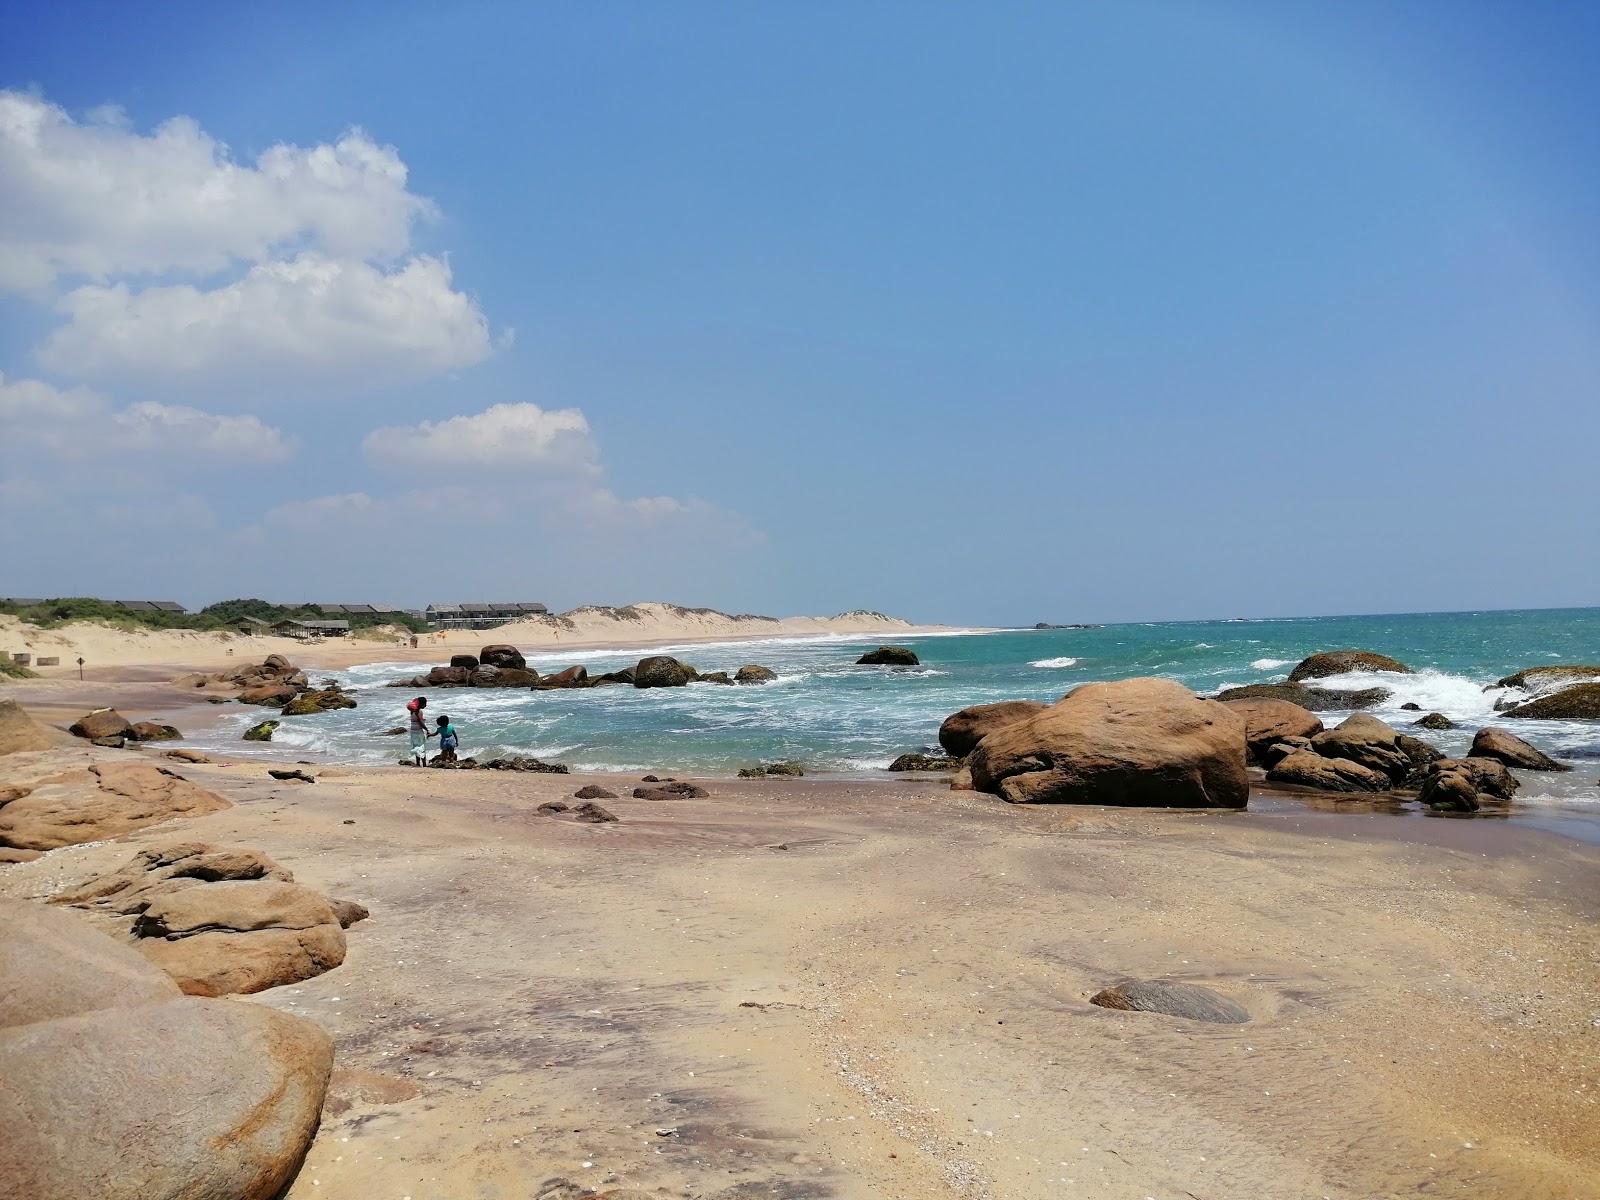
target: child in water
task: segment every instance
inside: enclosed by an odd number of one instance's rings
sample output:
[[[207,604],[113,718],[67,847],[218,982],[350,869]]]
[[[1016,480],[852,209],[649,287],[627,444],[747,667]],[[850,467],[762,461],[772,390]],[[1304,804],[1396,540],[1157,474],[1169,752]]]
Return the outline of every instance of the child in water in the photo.
[[[453,763],[457,760],[456,751],[459,741],[457,730],[451,723],[448,715],[441,715],[436,720],[437,734],[440,738],[440,753],[438,757],[439,762]]]

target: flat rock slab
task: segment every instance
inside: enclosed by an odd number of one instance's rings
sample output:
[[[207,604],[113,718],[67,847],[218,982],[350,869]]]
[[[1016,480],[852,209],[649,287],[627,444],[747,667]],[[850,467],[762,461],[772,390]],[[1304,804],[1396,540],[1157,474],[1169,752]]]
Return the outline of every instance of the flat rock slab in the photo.
[[[182,816],[199,816],[233,807],[228,800],[152,763],[99,764],[90,768],[97,786],[92,789],[70,782],[36,787],[30,795],[0,807],[0,844],[26,849],[51,850],[64,846],[114,838],[144,827]]]
[[[1090,998],[1090,1003],[1104,1008],[1155,1013],[1188,1019],[1217,1023],[1235,1024],[1249,1022],[1249,1012],[1236,1002],[1209,989],[1196,985],[1146,980],[1128,982],[1103,990]]]
[[[110,1008],[159,1003],[179,997],[180,991],[169,975],[94,928],[87,918],[30,901],[0,899],[0,1029]]]

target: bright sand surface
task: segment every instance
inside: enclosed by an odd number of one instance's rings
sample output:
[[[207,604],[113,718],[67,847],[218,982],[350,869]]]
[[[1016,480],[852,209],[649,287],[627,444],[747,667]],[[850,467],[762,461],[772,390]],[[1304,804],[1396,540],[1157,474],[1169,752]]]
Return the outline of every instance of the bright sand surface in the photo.
[[[416,661],[438,665],[452,653],[473,652],[487,644],[508,643],[528,651],[662,645],[682,643],[854,634],[910,635],[948,630],[947,626],[919,626],[881,614],[858,612],[831,617],[789,617],[737,616],[661,603],[643,603],[620,608],[588,607],[557,615],[529,619],[486,630],[453,630],[421,635],[416,650],[406,641],[374,640],[359,636],[303,641],[292,638],[174,630],[127,631],[99,624],[75,623],[56,629],[43,629],[0,614],[0,651],[60,657],[60,665],[38,669],[45,678],[78,677],[77,658],[85,658],[85,678],[110,680],[150,676],[127,673],[124,668],[170,666],[174,673],[259,661],[274,652],[308,667],[341,668],[377,661]]]
[[[263,849],[310,886],[369,905],[372,918],[351,928],[346,964],[314,980],[240,999],[310,1016],[335,1035],[340,1075],[292,1199],[575,1197],[549,1180],[636,1197],[750,1198],[1095,1197],[1103,1200],[1449,1196],[1535,1200],[1600,1196],[1600,1122],[1596,1101],[1600,873],[1596,849],[1502,823],[1320,813],[1279,806],[1238,814],[1016,807],[931,782],[708,781],[709,800],[633,800],[629,778],[319,767],[316,785],[276,783],[259,760],[205,764],[163,763],[236,801],[235,808],[0,869],[0,893],[39,899],[156,843],[195,839]],[[1130,976],[1203,983],[1238,1000],[1252,1015],[1247,1025],[1212,1025],[1088,1005],[1094,991]],[[72,745],[0,758],[0,786],[128,753]],[[616,824],[586,825],[536,810],[591,780],[611,787]]]

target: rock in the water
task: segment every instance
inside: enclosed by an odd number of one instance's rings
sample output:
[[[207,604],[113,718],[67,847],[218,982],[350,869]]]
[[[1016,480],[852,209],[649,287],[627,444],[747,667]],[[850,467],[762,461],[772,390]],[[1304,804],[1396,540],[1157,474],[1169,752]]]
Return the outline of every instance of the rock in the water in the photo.
[[[670,782],[648,787],[639,787],[634,789],[633,794],[634,798],[656,801],[667,800],[708,798],[710,794],[707,790],[696,785],[680,782]]]
[[[279,1194],[293,1177],[316,1131],[332,1064],[332,1041],[317,1024],[261,1006],[181,997],[163,1003],[99,1010],[0,1031],[0,1129],[0,1186],[7,1195],[32,1200],[225,1200],[266,1200]]]
[[[1312,712],[1346,711],[1370,708],[1389,699],[1393,695],[1390,690],[1379,687],[1350,690],[1309,688],[1297,683],[1257,684],[1227,689],[1217,694],[1215,699],[1225,702],[1242,699],[1274,699],[1288,702]]]
[[[586,802],[575,807],[571,810],[574,816],[578,821],[588,823],[600,823],[617,822],[619,818],[596,803]]]
[[[281,707],[293,701],[300,694],[300,688],[290,683],[269,683],[245,689],[238,697],[240,702],[270,707]]]
[[[699,674],[696,682],[724,685],[733,685],[735,681],[724,671]]]
[[[739,778],[792,777],[804,777],[804,769],[800,764],[793,762],[780,762],[776,763],[765,764],[752,768],[743,768],[738,771]]]
[[[935,757],[922,753],[905,753],[896,758],[886,769],[892,772],[954,771],[962,766],[962,759],[952,757]]]
[[[1478,732],[1468,752],[1468,757],[1495,759],[1508,766],[1537,771],[1570,771],[1571,767],[1552,758],[1520,738],[1506,731],[1492,727],[1485,727]]]
[[[751,684],[769,682],[778,679],[777,673],[768,667],[757,664],[747,664],[739,668],[734,675],[735,684]]]
[[[1309,738],[1323,731],[1323,722],[1308,710],[1286,701],[1256,698],[1225,701],[1226,706],[1244,722],[1247,746],[1252,760],[1262,762],[1268,748],[1289,738]]]
[[[91,740],[108,737],[126,737],[132,725],[112,708],[92,711],[69,726],[69,732],[78,737]]]
[[[335,688],[302,693],[287,703],[283,710],[284,716],[313,715],[335,710],[357,708],[357,701],[341,689]]]
[[[198,816],[232,807],[229,801],[161,767],[145,762],[91,765],[88,776],[35,786],[29,794],[0,807],[0,844],[35,850],[52,850],[62,846],[109,839],[179,816]]]
[[[1585,683],[1568,687],[1515,706],[1505,711],[1504,715],[1508,717],[1539,719],[1600,719],[1600,683]]]
[[[0,1029],[103,1009],[165,1002],[182,994],[169,975],[94,928],[86,918],[32,902],[0,898]]]
[[[696,676],[692,668],[670,656],[650,656],[639,661],[634,668],[632,683],[635,688],[675,687],[685,685]]]
[[[538,773],[566,774],[570,771],[566,764],[546,763],[535,758],[523,756],[508,756],[491,759],[483,764],[484,769]]]
[[[52,742],[46,729],[25,712],[13,699],[0,699],[0,756],[22,752],[40,751],[50,749]]]
[[[1385,774],[1393,783],[1403,780],[1412,768],[1412,759],[1398,743],[1399,733],[1384,722],[1366,713],[1356,713],[1331,730],[1326,730],[1312,737],[1312,745],[1317,753],[1327,758],[1349,760]]]
[[[271,741],[274,731],[280,726],[281,722],[274,720],[266,720],[253,726],[242,735],[242,740],[250,741],[265,742]]]
[[[451,687],[470,686],[473,671],[477,668],[475,663],[472,668],[454,665],[433,667],[426,675],[426,687]],[[469,658],[473,656],[457,656]]]
[[[1445,770],[1431,772],[1425,776],[1419,789],[1418,800],[1427,807],[1436,811],[1469,813],[1479,811],[1480,807],[1479,795],[1474,783],[1472,773],[1467,770]]]
[[[617,799],[617,794],[601,786],[590,784],[582,787],[574,793],[575,798],[582,800]]]
[[[1314,752],[1298,751],[1282,758],[1269,769],[1266,777],[1269,782],[1287,784],[1329,791],[1353,793],[1387,791],[1394,785],[1386,773],[1347,759],[1326,758]]]
[[[1400,709],[1404,711],[1421,711],[1421,706],[1415,702],[1406,702],[1400,705]]]
[[[1441,713],[1433,712],[1413,722],[1414,727],[1435,731],[1451,730],[1457,727],[1455,723]]]
[[[920,659],[912,650],[903,647],[881,646],[864,654],[856,661],[858,665],[920,666]]]
[[[1459,759],[1443,758],[1429,765],[1420,778],[1419,798],[1431,805],[1435,803],[1430,797],[1433,791],[1443,785],[1437,781],[1444,776],[1458,776],[1465,781],[1465,787],[1478,795],[1501,800],[1510,800],[1521,784],[1499,760],[1487,758],[1467,757]],[[1452,786],[1451,792],[1463,790]]]
[[[981,739],[994,730],[1038,714],[1050,706],[1042,702],[1019,700],[969,706],[945,718],[938,732],[939,743],[951,756],[964,758],[971,753]]]
[[[1369,651],[1344,650],[1314,654],[1301,661],[1290,673],[1289,681],[1294,682],[1339,675],[1357,671],[1413,674],[1412,669],[1390,657]]]
[[[1249,796],[1244,723],[1225,705],[1201,699],[1172,680],[1149,678],[1081,685],[1045,711],[985,735],[968,761],[976,787],[1015,803],[1075,803],[1167,807],[1243,808]]]
[[[450,667],[463,670],[469,674],[481,664],[476,656],[469,654],[457,654],[452,656],[449,663]]]
[[[517,648],[508,644],[495,644],[482,647],[477,657],[480,665],[486,665],[499,668],[526,669],[526,660]]]
[[[221,882],[160,895],[141,913],[134,927],[138,950],[174,977],[185,994],[207,996],[254,992],[311,978],[341,964],[346,954],[344,931],[326,896],[292,883],[265,881]]]
[[[1495,686],[1519,688],[1538,693],[1554,690],[1578,682],[1600,681],[1600,665],[1547,665],[1527,669],[1500,679]]]
[[[576,688],[589,686],[589,676],[586,666],[574,665],[556,673],[542,677],[536,685],[540,688]]]
[[[1244,1023],[1250,1021],[1248,1010],[1233,1000],[1201,986],[1150,980],[1128,982],[1103,990],[1090,998],[1090,1003],[1108,1009],[1157,1013],[1177,1017],[1216,1023]]]
[[[174,726],[145,721],[132,724],[126,735],[127,740],[138,741],[178,740],[183,737],[182,733]]]

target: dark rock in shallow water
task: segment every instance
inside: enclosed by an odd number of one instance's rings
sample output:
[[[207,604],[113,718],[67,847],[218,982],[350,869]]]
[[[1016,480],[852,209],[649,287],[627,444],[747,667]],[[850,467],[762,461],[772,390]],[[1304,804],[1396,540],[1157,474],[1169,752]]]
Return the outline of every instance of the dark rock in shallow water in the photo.
[[[242,736],[242,740],[255,741],[270,741],[273,733],[279,726],[281,722],[274,720],[268,720],[259,723],[248,730]]]
[[[601,786],[590,784],[582,787],[574,793],[575,798],[583,800],[612,799],[617,798],[617,794]]]
[[[494,644],[482,648],[478,656],[479,664],[521,670],[526,668],[525,658],[514,646],[507,644]]]
[[[1543,692],[1575,683],[1600,679],[1600,665],[1549,665],[1529,668],[1498,680],[1495,686],[1520,688],[1533,692]]]
[[[1128,982],[1102,991],[1091,997],[1090,1003],[1108,1009],[1148,1012],[1215,1023],[1244,1023],[1250,1021],[1249,1013],[1242,1005],[1209,989],[1195,985],[1146,980]]]
[[[436,667],[427,672],[425,687],[447,687],[470,686],[473,672],[477,667],[470,668],[453,665]]]
[[[740,667],[735,673],[734,680],[736,684],[748,684],[768,682],[778,679],[777,673],[770,668],[757,664],[748,664]]]
[[[1538,771],[1568,771],[1573,768],[1555,760],[1522,739],[1506,731],[1487,726],[1478,732],[1468,753],[1469,757],[1495,759],[1509,766]]]
[[[697,675],[692,668],[670,656],[650,656],[639,661],[633,669],[633,686],[640,688],[673,687],[684,686]]]
[[[791,777],[801,777],[805,774],[801,765],[793,762],[779,762],[781,763],[766,764],[751,768],[739,769],[738,778]]]
[[[1266,777],[1269,782],[1285,784],[1343,793],[1374,793],[1388,790],[1394,785],[1387,774],[1351,760],[1325,757],[1311,751],[1297,751],[1281,758],[1268,771]]]
[[[921,753],[906,753],[896,758],[886,769],[892,772],[952,771],[960,768],[963,760],[952,757],[935,757]]]
[[[175,740],[183,738],[181,732],[174,726],[142,721],[131,725],[126,734],[127,740],[138,741]]]
[[[1406,711],[1421,711],[1421,706],[1415,702],[1407,702],[1400,705],[1401,710]]]
[[[1368,651],[1346,650],[1314,654],[1301,661],[1290,673],[1289,682],[1296,682],[1360,671],[1410,674],[1415,673],[1408,666],[1384,655]]]
[[[857,661],[857,665],[919,666],[920,658],[910,649],[901,647],[882,646],[861,656]]]
[[[1441,713],[1433,712],[1413,722],[1415,727],[1436,731],[1450,730],[1457,727],[1455,723]]]
[[[506,756],[492,759],[482,764],[483,768],[491,770],[543,773],[569,774],[568,765],[556,763],[546,763],[533,757],[515,756]]]
[[[1341,711],[1374,707],[1393,696],[1389,689],[1376,687],[1367,689],[1343,690],[1309,688],[1297,683],[1275,684],[1258,684],[1226,689],[1212,698],[1225,703],[1232,700],[1258,698],[1283,700],[1313,712]]]
[[[1505,711],[1506,717],[1540,719],[1600,719],[1600,683],[1586,683],[1569,687],[1515,706]]]
[[[534,686],[543,689],[580,688],[589,686],[589,678],[587,668],[580,665],[574,665],[554,674],[541,677]]]
[[[469,673],[476,669],[481,663],[475,655],[467,654],[458,654],[451,657],[449,665],[454,668],[462,669]]]
[[[731,686],[736,682],[724,671],[698,675],[697,682],[725,685]]]
[[[972,753],[982,738],[997,729],[1035,715],[1049,707],[1046,703],[1035,701],[1004,701],[970,706],[950,715],[941,724],[938,735],[939,744],[953,757],[963,758]]]

